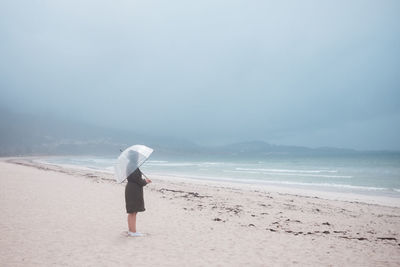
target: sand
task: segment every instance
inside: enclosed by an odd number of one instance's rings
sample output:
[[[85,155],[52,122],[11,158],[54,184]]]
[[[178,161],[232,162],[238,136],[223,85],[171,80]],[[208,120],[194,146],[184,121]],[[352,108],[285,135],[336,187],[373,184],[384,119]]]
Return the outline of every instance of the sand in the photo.
[[[52,166],[36,163],[28,159],[3,159],[0,163],[0,266],[230,266],[400,266],[400,208],[373,204],[308,197],[254,189],[233,187],[227,184],[211,185],[168,179],[153,179],[153,183],[145,187],[146,211],[138,215],[138,230],[148,235],[144,237],[126,237],[127,228],[124,204],[124,185],[114,183],[110,174],[81,169]]]

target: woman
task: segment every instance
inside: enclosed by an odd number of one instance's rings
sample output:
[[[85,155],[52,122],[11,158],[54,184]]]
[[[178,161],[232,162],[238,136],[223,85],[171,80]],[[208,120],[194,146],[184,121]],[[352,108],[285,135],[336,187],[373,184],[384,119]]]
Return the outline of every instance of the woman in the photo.
[[[138,167],[133,173],[127,177],[128,182],[125,189],[125,194],[126,210],[128,214],[128,229],[129,227],[128,235],[135,237],[143,236],[144,235],[136,231],[136,217],[137,213],[145,211],[143,195],[143,187],[147,184],[153,182],[149,179],[142,179],[142,174]]]

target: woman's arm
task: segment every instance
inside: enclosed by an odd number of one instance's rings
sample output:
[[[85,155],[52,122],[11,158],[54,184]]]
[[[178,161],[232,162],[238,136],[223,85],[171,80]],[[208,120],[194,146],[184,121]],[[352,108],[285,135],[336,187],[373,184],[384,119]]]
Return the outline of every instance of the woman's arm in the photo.
[[[144,179],[140,177],[142,177],[142,173],[140,171],[139,175],[135,175],[135,177],[134,182],[141,186],[143,186],[147,185],[147,181]]]

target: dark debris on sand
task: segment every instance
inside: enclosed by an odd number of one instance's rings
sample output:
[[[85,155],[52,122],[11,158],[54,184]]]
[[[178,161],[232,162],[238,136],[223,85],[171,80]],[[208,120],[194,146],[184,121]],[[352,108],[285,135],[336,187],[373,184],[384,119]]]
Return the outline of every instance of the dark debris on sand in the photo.
[[[198,194],[200,193],[195,192],[179,190],[175,190],[171,189],[162,188],[158,190],[159,192],[163,193],[167,191],[168,192],[179,193],[183,194],[182,197],[187,198],[192,198],[190,197],[197,198],[209,198],[212,196],[202,195]]]

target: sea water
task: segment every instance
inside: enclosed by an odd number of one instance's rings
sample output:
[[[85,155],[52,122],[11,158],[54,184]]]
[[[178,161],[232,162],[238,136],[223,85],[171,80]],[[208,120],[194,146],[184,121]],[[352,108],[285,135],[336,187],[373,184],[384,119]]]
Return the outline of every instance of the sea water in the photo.
[[[152,175],[163,176],[167,178],[181,178],[208,181],[215,181],[254,185],[286,187],[326,192],[351,193],[372,196],[382,196],[400,198],[400,154],[393,153],[379,154],[379,153],[342,156],[270,156],[262,158],[252,159],[241,158],[229,159],[221,157],[196,157],[177,158],[165,157],[158,158],[153,156],[140,168],[150,179]],[[116,161],[116,157],[76,157],[69,157],[47,158],[46,162],[54,164],[79,166],[112,173]]]

